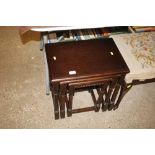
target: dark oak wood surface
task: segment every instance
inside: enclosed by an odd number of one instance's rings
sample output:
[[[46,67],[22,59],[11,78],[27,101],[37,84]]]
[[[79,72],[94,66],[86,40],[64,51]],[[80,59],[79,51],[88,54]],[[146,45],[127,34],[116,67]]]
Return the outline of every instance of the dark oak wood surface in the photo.
[[[124,60],[119,51],[112,38],[106,38],[108,39],[87,40],[83,41],[71,42],[62,43],[50,44],[46,44],[46,51],[48,60],[48,64],[50,69],[50,78],[53,82],[56,81],[62,81],[71,79],[72,80],[80,78],[86,78],[95,76],[96,77],[100,77],[123,73],[125,74],[129,72],[129,70]],[[74,70],[77,74],[70,75],[69,72]]]

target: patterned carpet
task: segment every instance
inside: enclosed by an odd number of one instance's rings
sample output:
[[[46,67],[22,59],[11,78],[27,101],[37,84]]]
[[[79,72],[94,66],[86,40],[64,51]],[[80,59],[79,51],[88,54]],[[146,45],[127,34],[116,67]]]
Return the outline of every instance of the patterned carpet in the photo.
[[[98,112],[100,113],[91,112],[76,114],[74,114],[71,118],[67,118],[58,120],[54,120],[53,107],[52,100],[51,96],[46,96],[45,93],[44,65],[43,60],[43,54],[39,50],[39,33],[30,32],[23,36],[22,41],[18,33],[18,30],[14,27],[0,27],[0,96],[0,128],[155,128],[155,97],[154,93],[155,89],[155,83],[146,84],[144,85],[134,86],[128,93],[122,101],[119,109],[115,111],[107,112]],[[92,104],[90,94],[86,92],[76,94],[74,100],[74,107],[83,106]]]

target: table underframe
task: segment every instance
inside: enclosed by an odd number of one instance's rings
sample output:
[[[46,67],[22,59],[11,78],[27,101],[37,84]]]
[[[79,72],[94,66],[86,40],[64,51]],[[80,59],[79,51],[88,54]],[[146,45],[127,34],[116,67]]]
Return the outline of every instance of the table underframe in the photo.
[[[73,82],[65,82],[55,83],[51,84],[51,89],[54,107],[55,119],[64,118],[65,118],[66,114],[67,114],[68,118],[72,116],[72,114],[83,112],[92,111],[99,112],[100,110],[105,111],[109,110],[107,111],[115,110],[118,108],[121,101],[126,91],[126,84],[124,80],[124,75],[116,77],[114,77],[106,79],[102,78],[91,80],[90,79],[76,82],[72,81]],[[72,109],[73,102],[73,98],[75,93],[79,92],[80,91],[88,91],[91,95],[94,105],[94,106],[76,109]],[[94,90],[97,92],[97,96],[95,95]]]

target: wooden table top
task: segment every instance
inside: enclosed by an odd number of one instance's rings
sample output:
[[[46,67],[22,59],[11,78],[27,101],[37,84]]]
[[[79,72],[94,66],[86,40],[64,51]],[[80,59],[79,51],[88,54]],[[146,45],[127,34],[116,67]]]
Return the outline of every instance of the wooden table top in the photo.
[[[117,74],[125,74],[129,72],[129,70],[124,60],[119,51],[112,38],[104,38],[106,39],[86,40],[74,42],[65,42],[50,44],[46,44],[45,49],[46,47],[46,51],[49,68],[50,78],[52,82],[68,80],[74,80],[80,78],[98,77],[111,76]]]

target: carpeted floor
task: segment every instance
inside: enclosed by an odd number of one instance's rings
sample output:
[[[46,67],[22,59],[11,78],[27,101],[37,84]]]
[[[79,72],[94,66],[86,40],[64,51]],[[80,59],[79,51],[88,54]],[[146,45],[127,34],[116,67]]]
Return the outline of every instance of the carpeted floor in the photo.
[[[52,100],[51,96],[46,96],[45,93],[44,65],[42,52],[39,51],[39,34],[32,32],[27,33],[22,39],[23,43],[21,41],[18,31],[15,27],[0,27],[0,128],[155,128],[155,83],[146,84],[133,87],[125,97],[122,102],[119,109],[115,111],[107,112],[98,112],[100,113],[91,112],[76,114],[74,114],[71,118],[67,118],[58,120],[54,120]],[[75,94],[74,105],[83,106],[88,103],[91,104],[92,102],[90,96],[87,92]]]

